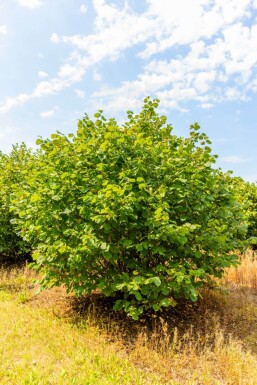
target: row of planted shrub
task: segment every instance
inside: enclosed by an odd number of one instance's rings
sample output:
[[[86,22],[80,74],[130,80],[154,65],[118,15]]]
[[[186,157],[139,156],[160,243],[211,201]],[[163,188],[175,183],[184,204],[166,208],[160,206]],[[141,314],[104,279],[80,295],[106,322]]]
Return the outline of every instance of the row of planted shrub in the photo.
[[[32,251],[36,266],[43,274],[42,286],[65,284],[68,289],[79,295],[100,289],[104,295],[115,297],[115,309],[124,310],[135,319],[149,309],[159,311],[163,307],[176,305],[176,298],[183,296],[193,301],[197,299],[199,287],[209,281],[211,277],[220,277],[225,268],[236,262],[237,258],[233,251],[240,250],[254,242],[257,231],[257,187],[214,168],[216,156],[212,155],[209,138],[201,132],[198,124],[192,125],[187,138],[174,135],[172,127],[156,111],[159,101],[146,98],[141,112],[136,115],[128,110],[126,122],[121,126],[113,119],[106,120],[101,111],[97,112],[92,120],[86,115],[79,121],[77,132],[66,136],[58,132],[52,135],[50,139],[37,141],[38,150],[33,152],[24,145],[17,146],[7,155],[1,154],[0,197],[0,261],[25,259]]]

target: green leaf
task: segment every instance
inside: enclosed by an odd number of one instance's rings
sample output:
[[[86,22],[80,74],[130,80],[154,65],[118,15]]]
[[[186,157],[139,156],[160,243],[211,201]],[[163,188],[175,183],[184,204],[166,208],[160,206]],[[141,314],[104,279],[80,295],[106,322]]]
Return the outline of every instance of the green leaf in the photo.
[[[123,243],[124,247],[129,248],[132,244],[133,243],[132,240],[127,239],[123,241],[122,240],[122,245]]]
[[[156,287],[159,287],[161,285],[161,281],[159,277],[153,277],[149,279],[149,283],[154,283]]]
[[[106,242],[102,242],[100,246],[101,249],[104,250],[108,250],[109,248]]]
[[[136,291],[133,291],[133,295],[134,294],[137,301],[141,301],[142,300],[142,296],[141,296],[140,292]]]
[[[168,298],[165,298],[161,300],[160,305],[161,306],[165,307],[169,307],[171,305],[172,301]]]

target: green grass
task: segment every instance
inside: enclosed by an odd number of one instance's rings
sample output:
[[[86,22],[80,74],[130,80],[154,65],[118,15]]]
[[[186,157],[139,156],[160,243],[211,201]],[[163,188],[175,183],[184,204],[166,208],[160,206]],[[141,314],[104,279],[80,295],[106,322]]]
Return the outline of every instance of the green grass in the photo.
[[[2,291],[0,295],[0,381],[2,385],[8,384],[35,385],[47,385],[51,384],[66,385],[108,384],[112,385],[119,384],[159,384],[158,376],[146,374],[135,367],[117,351],[115,344],[111,345],[106,342],[97,329],[84,325],[83,329],[75,327],[61,319],[55,317],[45,309],[36,309],[29,306],[20,304],[17,300],[13,299],[12,295]]]
[[[0,269],[0,385],[8,385],[128,385],[132,384],[173,385],[257,385],[257,358],[256,354],[257,322],[257,303],[255,293],[249,289],[249,282],[247,288],[237,287],[231,282],[220,292],[206,291],[203,295],[203,299],[196,305],[188,305],[172,309],[172,313],[162,314],[162,318],[155,318],[150,322],[134,322],[111,311],[107,302],[102,303],[95,299],[86,303],[78,303],[61,289],[52,289],[36,296],[33,281],[34,275],[28,268],[8,270]]]

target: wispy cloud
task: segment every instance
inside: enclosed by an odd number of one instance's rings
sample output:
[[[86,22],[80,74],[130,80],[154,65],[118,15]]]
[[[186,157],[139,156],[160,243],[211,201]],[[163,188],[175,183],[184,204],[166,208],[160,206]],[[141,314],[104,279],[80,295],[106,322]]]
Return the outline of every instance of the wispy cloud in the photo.
[[[243,156],[233,155],[228,155],[230,156],[225,156],[220,158],[221,161],[228,163],[235,164],[244,163],[249,161],[252,159],[241,157]]]
[[[18,4],[22,6],[26,7],[30,9],[34,9],[40,7],[42,4],[43,3],[39,0],[17,0]]]
[[[74,66],[66,65],[61,67],[59,71],[58,76],[47,81],[42,81],[38,83],[34,89],[31,94],[20,94],[15,97],[8,97],[0,107],[0,113],[6,113],[15,107],[20,106],[32,99],[45,97],[51,95],[56,94],[65,89],[70,87],[73,84],[81,80],[85,72],[82,66],[81,68]]]
[[[83,79],[88,69],[102,62],[119,59],[129,49],[133,47],[144,64],[134,80],[124,80],[117,88],[105,87],[94,93],[94,97],[112,111],[126,108],[129,102],[131,107],[140,105],[142,97],[149,94],[160,98],[164,109],[177,108],[183,111],[187,102],[194,101],[204,110],[224,101],[247,100],[253,92],[257,92],[257,20],[251,16],[257,9],[257,2],[252,0],[203,0],[182,0],[178,3],[167,0],[146,0],[146,10],[138,14],[129,5],[129,0],[122,7],[103,0],[92,0],[96,15],[94,33],[85,35],[79,34],[69,36],[52,33],[50,40],[55,44],[62,43],[71,47],[71,52],[64,65],[59,68],[55,77],[37,84],[32,92],[6,99],[0,106],[0,112],[4,112],[31,99],[58,93]],[[170,53],[173,48],[173,55],[169,55],[170,59],[162,59],[157,55],[162,52]],[[41,4],[40,0],[18,0],[26,4]],[[94,70],[92,79],[101,81],[100,75]],[[86,11],[86,5],[81,5],[80,12]],[[177,48],[183,49],[176,53]]]
[[[50,38],[50,41],[55,44],[58,44],[60,41],[60,37],[55,33],[53,33]]]
[[[45,111],[40,113],[40,115],[43,119],[52,117],[58,112],[59,108],[58,106],[55,106],[53,109]]]
[[[203,39],[191,43],[186,54],[170,60],[150,60],[135,80],[122,82],[121,87],[105,89],[95,93],[95,97],[107,100],[107,108],[115,109],[114,100],[123,99],[125,104],[129,98],[135,102],[147,94],[156,95],[163,101],[163,107],[178,107],[183,103],[190,101],[197,101],[202,108],[209,108],[216,104],[224,101],[247,100],[250,91],[255,91],[255,85],[252,81],[256,71],[257,57],[257,25],[246,27],[239,23],[234,26],[224,26],[222,35],[213,41],[208,43]],[[125,105],[119,102],[119,108],[124,109]],[[125,101],[124,97],[125,93],[127,97]]]
[[[9,137],[10,135],[13,136],[13,134],[17,132],[17,128],[12,127],[10,126],[6,126],[8,127],[4,127],[1,131],[0,135],[0,139],[4,139],[5,137]]]
[[[0,104],[0,113],[5,113],[12,109],[13,108],[23,104],[30,100],[30,95],[24,94],[20,94],[15,97],[7,97],[5,101],[1,106]]]
[[[48,76],[48,74],[44,71],[39,71],[38,74],[39,78],[47,78]]]
[[[77,89],[75,89],[76,95],[80,98],[84,98],[85,96],[85,92],[81,90]]]
[[[101,81],[102,79],[102,77],[100,73],[96,70],[94,70],[93,73],[93,80],[96,81]]]
[[[6,35],[8,31],[6,26],[5,25],[1,25],[0,28],[0,34]]]
[[[212,103],[203,103],[205,102],[201,103],[201,108],[205,109],[209,109],[213,107],[215,105]]]
[[[84,14],[87,13],[88,8],[86,8],[88,7],[84,4],[80,6],[80,12]]]

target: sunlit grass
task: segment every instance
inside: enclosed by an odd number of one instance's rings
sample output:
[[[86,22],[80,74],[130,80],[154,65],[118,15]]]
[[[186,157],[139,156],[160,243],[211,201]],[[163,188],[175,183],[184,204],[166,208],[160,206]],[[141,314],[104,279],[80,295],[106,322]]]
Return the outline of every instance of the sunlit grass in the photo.
[[[77,385],[96,384],[159,384],[158,375],[145,373],[136,367],[120,352],[115,344],[109,344],[97,329],[84,323],[83,328],[76,327],[62,319],[56,317],[45,309],[22,304],[13,298],[11,294],[1,290],[0,299],[0,381],[1,385],[10,384],[43,384],[73,384]]]
[[[35,274],[27,268],[22,269],[0,270],[0,383],[4,385],[56,385],[126,384],[215,385],[257,385],[257,303],[254,291],[256,289],[253,278],[257,271],[256,261],[249,253],[242,258],[242,265],[236,270],[230,269],[220,285],[220,290],[203,290],[201,299],[198,304],[183,303],[157,317],[149,317],[139,322],[132,321],[121,314],[111,311],[110,303],[102,298],[99,294],[79,301],[66,294],[63,288],[51,289],[36,296]]]

